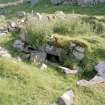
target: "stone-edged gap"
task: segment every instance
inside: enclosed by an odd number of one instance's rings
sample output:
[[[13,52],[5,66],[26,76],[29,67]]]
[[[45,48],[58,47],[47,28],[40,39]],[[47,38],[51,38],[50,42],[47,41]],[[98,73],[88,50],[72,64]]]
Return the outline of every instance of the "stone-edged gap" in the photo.
[[[47,53],[46,56],[46,60],[51,62],[60,64],[60,60],[59,56]]]

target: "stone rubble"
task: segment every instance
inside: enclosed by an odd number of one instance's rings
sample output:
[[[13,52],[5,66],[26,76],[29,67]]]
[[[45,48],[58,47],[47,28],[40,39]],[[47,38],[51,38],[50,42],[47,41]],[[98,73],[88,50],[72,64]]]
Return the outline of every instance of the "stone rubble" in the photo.
[[[105,83],[105,61],[103,61],[101,62],[95,66],[95,70],[97,71],[97,75],[95,77],[88,81],[83,79],[84,80],[81,80],[77,81],[77,85],[80,86],[85,86],[89,87],[87,86],[92,86],[99,83]]]
[[[64,4],[75,4],[79,5],[83,7],[89,6],[93,6],[99,3],[105,3],[105,0],[64,0]]]
[[[105,79],[97,75],[95,77],[88,81],[84,79],[82,80],[77,81],[77,85],[80,86],[85,86],[86,87],[93,86],[100,83],[105,83]]]

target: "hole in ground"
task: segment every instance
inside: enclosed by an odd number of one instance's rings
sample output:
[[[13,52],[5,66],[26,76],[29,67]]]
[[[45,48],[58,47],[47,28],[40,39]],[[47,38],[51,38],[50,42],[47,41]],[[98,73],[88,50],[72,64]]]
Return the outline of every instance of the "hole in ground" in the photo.
[[[47,54],[46,59],[49,61],[56,63],[60,63],[60,61],[59,56],[54,55],[50,54]]]

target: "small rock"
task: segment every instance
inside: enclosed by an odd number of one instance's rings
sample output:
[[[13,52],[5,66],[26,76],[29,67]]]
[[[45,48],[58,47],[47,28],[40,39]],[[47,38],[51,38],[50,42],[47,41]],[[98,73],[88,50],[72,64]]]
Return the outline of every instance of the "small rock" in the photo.
[[[86,86],[84,87],[94,86],[95,84],[104,83],[105,83],[105,79],[101,77],[96,75],[94,78],[88,81],[83,79],[84,80],[79,80],[77,83],[78,86]]]
[[[6,36],[7,34],[8,33],[0,32],[0,37]]]
[[[85,52],[85,48],[79,47],[81,46],[76,46],[75,49],[76,50],[81,53],[84,53]]]
[[[4,48],[0,47],[0,57],[4,57],[11,58],[11,56],[8,51]]]
[[[10,22],[8,22],[8,31],[11,32],[15,32],[13,31],[18,32],[20,31],[20,27],[19,26],[16,22],[12,21]]]
[[[6,26],[4,27],[0,27],[0,33],[8,33],[8,30]]]
[[[24,47],[24,43],[20,40],[16,40],[13,45],[13,47],[19,50],[22,50],[23,52]]]
[[[44,64],[41,64],[39,68],[41,69],[39,70],[46,70],[47,69],[47,65],[43,63]]]
[[[74,75],[78,73],[78,70],[69,70],[71,69],[64,67],[60,66],[57,68],[59,68],[66,74],[73,74]]]
[[[69,48],[72,49],[77,46],[76,45],[75,43],[70,43],[70,44]]]
[[[11,25],[12,28],[16,28],[17,26],[17,24],[16,23],[12,21],[10,25]]]
[[[37,20],[42,20],[42,15],[39,13],[35,13],[35,16],[39,19]]]
[[[72,90],[68,90],[70,91],[65,92],[59,99],[57,103],[59,105],[73,105],[74,103],[74,94]]]
[[[34,63],[39,65],[40,64],[44,62],[46,58],[46,53],[45,52],[35,51],[31,53],[31,55],[30,60]]]
[[[85,48],[80,46],[75,43],[71,42],[69,46],[70,52],[70,54],[74,55],[75,58],[79,60],[82,60],[85,56]]]
[[[98,75],[105,79],[105,61],[103,61],[101,62],[95,66],[95,70],[97,71]]]
[[[76,59],[81,60],[85,57],[84,53],[83,53],[73,50],[73,52],[72,52]]]
[[[57,18],[62,19],[64,20],[66,16],[66,14],[62,11],[56,11],[55,14]]]
[[[18,56],[16,59],[18,60],[16,61],[20,61],[19,62],[23,60]]]
[[[26,13],[25,11],[20,11],[17,13],[17,17],[21,18],[25,17]]]
[[[57,5],[63,2],[61,1],[63,0],[51,0],[51,2],[53,5]]]
[[[77,85],[80,86],[88,86],[89,85],[89,81],[88,81],[84,79],[82,80],[77,81]]]

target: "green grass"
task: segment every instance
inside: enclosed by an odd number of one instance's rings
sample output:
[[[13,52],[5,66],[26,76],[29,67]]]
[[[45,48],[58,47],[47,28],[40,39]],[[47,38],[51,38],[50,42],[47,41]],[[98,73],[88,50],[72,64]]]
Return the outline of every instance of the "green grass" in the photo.
[[[0,59],[0,100],[0,104],[3,105],[44,105],[49,105],[53,102],[57,100],[67,89],[73,89],[73,90],[75,94],[75,105],[104,105],[105,103],[105,93],[100,91],[99,90],[99,89],[94,87],[88,88],[78,88],[76,85],[76,80],[78,80],[78,78],[74,76],[69,76],[67,77],[55,69],[51,67],[47,68],[49,69],[45,71],[41,71],[35,67],[31,65],[28,65],[22,62],[19,62],[14,59],[8,59],[2,58],[4,59]]]
[[[4,58],[0,58],[0,105],[49,105],[57,100],[65,91],[72,88],[75,94],[75,102],[74,100],[75,105],[105,105],[105,84],[102,84],[87,88],[83,87],[78,87],[76,84],[77,80],[79,80],[83,78],[76,76],[66,76],[58,70],[55,68],[49,65],[47,70],[45,71],[41,71],[34,65],[28,62],[29,63],[21,62],[18,61],[14,58],[16,57],[22,54],[22,53],[15,50],[12,46],[14,40],[18,38],[19,33],[11,35],[11,34],[6,37],[2,38],[0,38],[0,46],[7,48],[10,52],[12,54],[13,58],[9,59]],[[94,68],[95,64],[100,61],[105,59],[105,44],[104,46],[105,40],[105,33],[103,23],[104,25],[105,17],[104,19],[105,13],[105,6],[104,4],[100,4],[94,7],[88,7],[84,8],[77,6],[71,6],[67,5],[65,8],[65,5],[55,6],[51,5],[49,1],[47,0],[41,0],[39,4],[32,8],[29,4],[21,5],[14,7],[5,8],[3,11],[9,16],[14,16],[14,13],[15,15],[17,11],[22,11],[22,10],[30,12],[33,8],[33,10],[38,12],[53,13],[56,11],[62,10],[66,13],[76,13],[94,16],[96,15],[96,19],[89,19],[94,17],[85,18],[85,24],[83,24],[79,23],[78,26],[74,24],[72,27],[71,23],[66,27],[65,28],[65,24],[57,23],[55,24],[53,32],[54,31],[55,32],[66,41],[70,39],[71,40],[77,40],[78,42],[82,42],[82,41],[88,46],[86,59],[84,60],[83,73],[82,77],[84,76],[86,78],[90,78],[95,75]],[[76,59],[76,61],[73,59],[69,59],[73,62],[71,63],[74,64],[78,63]],[[5,23],[5,19],[3,17],[0,20],[1,23]],[[0,3],[5,3],[9,0],[1,0]],[[74,30],[69,30],[70,27],[75,29]],[[94,24],[95,26],[94,30],[93,31]],[[90,26],[87,28],[85,27]],[[89,27],[92,26],[92,28]],[[34,31],[37,32],[37,30]]]
[[[50,25],[43,22],[39,22],[37,23],[35,22],[34,24],[34,20],[30,20],[32,21],[27,23],[29,24],[26,25],[27,35],[27,43],[29,43],[29,45],[30,45],[34,48],[38,48],[43,46],[46,45],[47,41],[47,38],[52,35],[52,31],[50,27],[52,27]]]
[[[23,62],[18,62],[15,58],[12,59],[0,58],[0,104],[3,105],[49,105],[57,100],[65,91],[72,88],[75,94],[75,105],[104,105],[105,103],[105,94],[104,90],[105,84],[101,84],[102,86],[99,85],[87,88],[83,87],[78,87],[76,84],[77,80],[81,79],[80,77],[76,76],[66,76],[58,70],[56,68],[52,67],[49,65],[48,69],[45,71],[40,71],[35,65]],[[88,47],[87,58],[85,62],[84,75],[86,78],[94,75],[94,73],[93,68],[96,63],[97,62],[101,60],[105,60],[105,49],[104,45],[105,41],[104,36],[100,36],[101,34],[98,35],[93,32],[95,34],[85,34],[69,35],[69,33],[64,34],[63,36],[59,34],[59,37],[61,37],[66,41],[70,39],[72,40],[74,39],[80,42],[84,42]],[[14,40],[18,38],[19,33],[17,34],[9,35],[6,37],[0,39],[0,45],[8,49],[13,56],[13,57],[15,57],[21,54],[21,53],[12,48],[12,43],[13,45]],[[95,38],[95,41],[92,40]]]
[[[0,0],[0,3],[6,3],[11,2],[15,2],[17,0]]]
[[[85,58],[84,58],[81,63],[79,59],[78,61],[75,57],[71,56],[72,54],[69,50],[70,55],[66,55],[62,54],[64,63],[62,61],[63,65],[67,66],[66,67],[70,66],[68,67],[78,68],[78,67],[82,68],[82,76],[85,76],[86,78],[90,78],[95,75],[96,72],[94,72],[94,66],[101,60],[105,60],[105,49],[104,42],[105,44],[105,39],[103,38],[105,33],[105,23],[103,22],[99,22],[101,21],[97,19],[97,17],[94,19],[90,17],[87,17],[83,16],[79,17],[75,13],[75,17],[77,16],[77,17],[78,18],[74,18],[72,14],[70,16],[69,14],[69,19],[64,20],[60,19],[55,19],[51,25],[51,28],[50,26],[46,28],[45,26],[43,29],[43,25],[39,25],[42,24],[42,23],[37,23],[39,24],[34,23],[34,20],[31,20],[32,22],[33,23],[28,26],[27,24],[28,37],[26,38],[30,41],[27,42],[33,47],[40,47],[40,44],[43,45],[47,44],[42,40],[47,40],[48,35],[49,36],[53,34],[51,33],[52,31],[56,38],[57,38],[57,42],[53,42],[56,43],[56,46],[61,46],[65,49],[64,50],[68,51],[69,47],[68,47],[71,41],[76,42],[81,46],[83,46],[86,50]],[[47,36],[47,37],[42,37],[40,36],[44,36],[42,35]],[[49,24],[45,22],[47,26]],[[44,21],[43,23],[44,24]]]
[[[9,7],[6,8],[1,10],[2,12],[3,10],[3,13],[10,16],[10,17],[16,14],[16,12],[20,11],[24,11],[31,12],[33,9],[35,12],[48,13],[54,13],[56,11],[64,11],[66,13],[74,13],[88,15],[95,16],[93,15],[101,16],[105,16],[105,4],[99,4],[94,7],[82,7],[75,5],[68,5],[64,6],[66,5],[53,6],[50,2],[50,0],[39,0],[39,3],[33,7],[32,8],[30,4],[26,4],[20,5]],[[0,2],[6,2],[9,0],[3,1],[5,0],[1,0]]]

